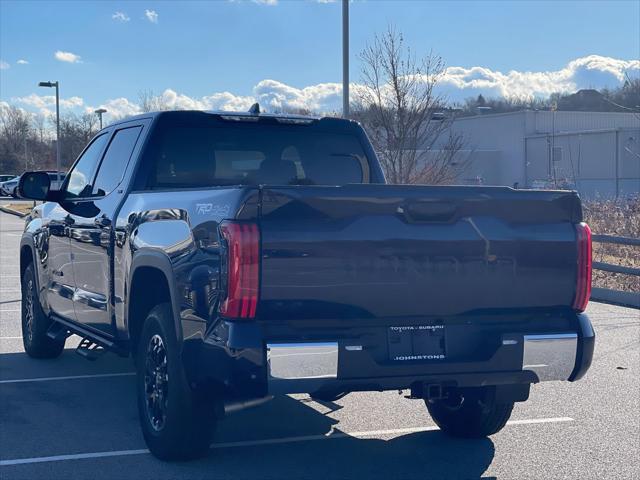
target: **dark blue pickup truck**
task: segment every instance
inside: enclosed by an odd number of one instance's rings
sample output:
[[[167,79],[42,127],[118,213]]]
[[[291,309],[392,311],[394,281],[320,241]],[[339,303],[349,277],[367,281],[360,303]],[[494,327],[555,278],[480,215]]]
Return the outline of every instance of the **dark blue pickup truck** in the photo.
[[[19,195],[45,201],[28,216],[20,248],[24,350],[35,358],[59,356],[69,335],[81,336],[78,352],[91,360],[106,349],[135,359],[140,422],[150,451],[161,459],[193,458],[208,451],[216,421],[230,412],[257,405],[280,393],[307,393],[320,401],[333,401],[351,392],[408,389],[410,398],[423,400],[434,420],[446,433],[468,437],[492,435],[506,424],[515,402],[526,401],[532,383],[549,380],[580,380],[591,364],[595,334],[585,313],[591,283],[591,239],[576,192],[515,190],[499,187],[388,185],[365,133],[357,123],[341,119],[216,112],[181,111],[144,114],[112,125],[99,132],[72,166],[59,190],[51,189],[48,175],[36,172],[21,176]]]

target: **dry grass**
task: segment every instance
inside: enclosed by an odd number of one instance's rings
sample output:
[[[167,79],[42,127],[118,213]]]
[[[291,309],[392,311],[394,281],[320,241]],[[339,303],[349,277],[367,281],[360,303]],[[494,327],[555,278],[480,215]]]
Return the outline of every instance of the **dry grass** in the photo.
[[[585,201],[583,205],[585,219],[594,234],[605,234],[635,238],[640,238],[640,197],[631,199],[612,201],[613,200]],[[593,257],[594,261],[632,267],[640,268],[640,247],[597,243],[593,243]],[[593,286],[625,291],[640,292],[640,277],[593,270]]]
[[[6,207],[12,210],[17,211],[23,214],[27,214],[31,211],[33,207],[33,203],[31,202],[22,202],[18,203],[14,203],[6,205]]]

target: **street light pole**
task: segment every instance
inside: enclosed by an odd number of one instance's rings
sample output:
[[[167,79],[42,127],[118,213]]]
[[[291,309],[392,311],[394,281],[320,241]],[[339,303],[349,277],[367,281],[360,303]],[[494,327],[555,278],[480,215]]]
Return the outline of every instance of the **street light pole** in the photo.
[[[55,83],[56,99],[56,170],[57,188],[60,188],[61,182],[60,174],[61,168],[61,157],[60,134],[60,126],[59,103],[59,83],[57,80]]]
[[[349,0],[342,0],[342,35],[343,57],[343,117],[348,119],[349,115],[349,39]]]
[[[107,110],[103,108],[101,108],[94,111],[94,113],[98,114],[100,126],[100,130],[102,130],[103,126],[102,115],[107,112]]]
[[[52,82],[48,82],[39,82],[38,86],[50,88],[55,87],[56,113],[56,175],[57,181],[59,186],[61,182],[60,176],[61,166],[61,159],[60,136],[60,127],[59,104],[59,81]]]

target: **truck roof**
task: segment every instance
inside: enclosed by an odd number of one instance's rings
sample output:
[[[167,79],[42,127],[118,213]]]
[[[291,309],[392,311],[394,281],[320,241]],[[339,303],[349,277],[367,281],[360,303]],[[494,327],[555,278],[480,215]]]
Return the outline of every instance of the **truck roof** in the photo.
[[[110,126],[129,122],[133,120],[144,119],[153,119],[161,115],[166,115],[192,113],[203,113],[213,115],[225,120],[235,117],[239,119],[242,118],[251,118],[280,119],[294,123],[314,123],[320,121],[330,123],[334,125],[343,124],[344,126],[358,124],[356,121],[337,117],[304,115],[283,113],[258,113],[216,110],[166,110],[160,111],[148,112],[126,118],[109,125]]]

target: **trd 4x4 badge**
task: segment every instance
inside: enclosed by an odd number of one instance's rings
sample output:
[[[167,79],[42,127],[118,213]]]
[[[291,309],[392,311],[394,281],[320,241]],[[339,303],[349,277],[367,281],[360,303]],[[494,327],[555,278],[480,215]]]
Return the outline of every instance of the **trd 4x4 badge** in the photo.
[[[218,216],[223,217],[228,215],[230,210],[230,205],[215,205],[211,203],[197,203],[196,206],[196,213],[199,215],[207,215]]]

